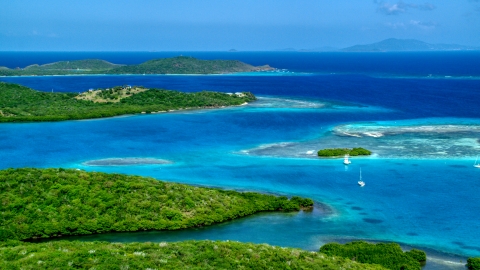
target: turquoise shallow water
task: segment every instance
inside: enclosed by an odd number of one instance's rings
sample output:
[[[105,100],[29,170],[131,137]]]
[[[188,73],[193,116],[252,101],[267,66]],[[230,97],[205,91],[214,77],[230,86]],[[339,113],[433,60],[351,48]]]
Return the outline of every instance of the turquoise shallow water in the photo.
[[[226,239],[297,247],[313,250],[330,241],[361,239],[393,241],[428,249],[432,256],[451,262],[452,267],[461,268],[465,256],[480,256],[480,225],[479,214],[480,170],[472,166],[476,156],[480,153],[480,114],[478,110],[480,81],[435,79],[421,80],[404,78],[390,79],[354,75],[304,76],[104,76],[0,78],[47,91],[53,88],[59,91],[82,91],[92,87],[107,87],[119,84],[141,85],[191,91],[206,89],[226,92],[251,91],[260,97],[259,101],[245,106],[219,110],[189,111],[151,115],[126,116],[106,119],[46,123],[0,124],[0,168],[17,167],[63,167],[149,176],[168,181],[241,190],[250,190],[291,196],[298,195],[313,198],[317,203],[315,211],[295,213],[264,213],[214,226],[175,232],[145,232],[82,236],[82,240],[137,241],[173,241],[187,239]],[[340,159],[318,159],[311,152],[326,147],[349,147],[362,146],[374,150],[375,155],[367,158],[353,158],[351,166],[345,167]],[[110,158],[154,158],[173,162],[166,164],[119,166],[89,166],[84,162]],[[357,184],[360,166],[366,186],[361,189]]]
[[[352,159],[353,163],[346,168],[339,159],[293,158],[244,154],[241,150],[268,142],[295,142],[300,137],[327,136],[321,132],[329,128],[318,121],[314,126],[301,129],[275,124],[275,120],[286,124],[292,115],[291,111],[282,109],[251,112],[249,106],[232,109],[126,117],[53,123],[9,124],[0,126],[2,136],[0,158],[4,167],[34,166],[39,167],[68,167],[89,170],[141,175],[190,184],[309,197],[321,204],[313,212],[296,214],[265,214],[219,226],[221,230],[201,230],[198,234],[187,233],[187,237],[261,242],[314,249],[333,238],[351,238],[396,241],[464,255],[480,255],[479,219],[474,218],[480,209],[477,203],[480,171],[473,168],[471,159],[401,159],[376,157]],[[173,164],[134,166],[88,166],[83,163],[91,159],[111,158],[146,157],[170,160]],[[133,241],[137,237],[147,239],[183,239],[184,233],[148,233],[140,236],[130,235],[126,238]],[[343,112],[331,113],[329,109],[317,108],[314,114],[340,115],[370,108],[353,107]],[[360,166],[367,186],[362,189],[357,184]],[[269,124],[253,125],[258,119],[269,119]]]

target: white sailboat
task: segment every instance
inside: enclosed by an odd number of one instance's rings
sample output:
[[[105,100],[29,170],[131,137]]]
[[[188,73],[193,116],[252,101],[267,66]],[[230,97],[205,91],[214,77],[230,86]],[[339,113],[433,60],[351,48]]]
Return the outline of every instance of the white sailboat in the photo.
[[[479,168],[480,168],[480,163],[477,163],[478,159],[478,155],[474,163],[474,167]]]
[[[358,184],[360,187],[364,187],[365,186],[365,182],[362,180],[361,167],[360,169],[360,175],[359,179]]]
[[[349,156],[347,153],[344,157],[344,159],[343,163],[346,165],[352,164],[351,163],[350,159],[349,161]]]

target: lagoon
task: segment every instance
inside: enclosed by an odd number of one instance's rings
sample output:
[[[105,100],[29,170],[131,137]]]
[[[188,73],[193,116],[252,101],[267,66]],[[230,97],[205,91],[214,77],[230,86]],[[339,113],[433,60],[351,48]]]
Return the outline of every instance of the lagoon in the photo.
[[[240,190],[249,190],[293,196],[297,195],[314,199],[318,204],[313,212],[262,214],[206,228],[175,232],[153,232],[89,236],[82,239],[106,239],[112,241],[173,241],[187,239],[227,239],[296,247],[313,250],[332,240],[365,239],[381,241],[392,241],[460,256],[480,256],[480,227],[478,197],[480,190],[480,171],[472,166],[480,147],[478,130],[480,126],[479,96],[480,80],[470,79],[420,78],[400,78],[400,73],[391,74],[388,78],[351,72],[347,74],[320,74],[323,67],[313,68],[312,59],[304,72],[313,72],[307,76],[251,76],[247,74],[232,76],[128,76],[2,77],[1,81],[15,82],[44,91],[78,92],[93,88],[128,84],[188,91],[209,90],[227,92],[249,91],[260,97],[259,101],[246,106],[214,110],[204,110],[51,123],[0,124],[0,167],[60,167],[151,176],[163,180]],[[320,159],[310,156],[307,151],[339,146],[348,147],[364,146],[374,152],[372,157],[353,158],[351,165],[345,167],[340,159]],[[85,162],[113,158],[136,158],[168,160],[168,164],[132,164],[120,166],[86,166]],[[284,68],[300,71],[301,61],[287,54],[279,62],[287,63]],[[360,166],[366,186],[360,189],[357,184]],[[362,137],[346,136],[342,132],[360,134]],[[425,73],[429,73],[429,66],[424,64]],[[468,69],[467,75],[478,76]],[[368,133],[382,136],[363,136]]]

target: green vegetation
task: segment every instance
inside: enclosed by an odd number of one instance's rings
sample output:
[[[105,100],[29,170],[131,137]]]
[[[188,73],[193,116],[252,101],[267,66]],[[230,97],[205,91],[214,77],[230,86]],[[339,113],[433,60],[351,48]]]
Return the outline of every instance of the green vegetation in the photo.
[[[273,70],[269,66],[255,67],[237,60],[202,60],[191,57],[179,56],[181,57],[168,58],[152,60],[146,62],[138,65],[125,66],[116,68],[108,71],[109,74],[219,74],[226,73],[245,72],[265,70]]]
[[[176,91],[160,89],[147,89],[139,87],[116,87],[96,90],[94,95],[88,92],[80,94],[40,92],[20,85],[0,82],[0,122],[50,121],[56,121],[82,119],[108,117],[128,114],[162,112],[172,110],[207,108],[214,108],[237,105],[256,100],[255,96],[250,93],[228,94],[205,91],[194,93],[184,93]]]
[[[368,150],[363,148],[355,148],[351,149],[347,148],[330,148],[328,149],[323,149],[318,151],[318,156],[323,157],[337,157],[347,155],[347,154],[351,156],[367,155],[371,155],[371,151]]]
[[[87,60],[64,61],[46,64],[44,65],[32,65],[27,67],[23,69],[23,72],[27,74],[40,75],[54,75],[63,74],[67,74],[71,73],[76,74],[93,71],[100,71],[109,70],[120,66],[103,60],[93,59],[89,59]]]
[[[361,264],[341,257],[328,257],[320,253],[290,248],[283,248],[262,244],[215,241],[190,241],[171,243],[122,243],[62,241],[34,244],[10,241],[0,245],[0,269],[7,269],[332,269],[385,269],[376,265]]]
[[[0,68],[0,76],[25,75],[58,75],[81,74],[97,74],[115,68],[122,66],[115,64],[102,60],[96,59],[87,59],[85,60],[63,61],[41,65],[31,65],[26,67],[22,69],[17,68],[17,69]]]
[[[426,254],[424,251],[419,250],[415,249],[411,249],[410,251],[405,252],[408,256],[419,262],[423,265],[424,264],[425,264],[427,259]]]
[[[275,70],[267,65],[256,67],[237,60],[202,60],[191,57],[180,56],[178,57],[157,59],[148,61],[137,65],[120,65],[97,59],[93,59],[70,61],[64,61],[41,65],[32,65],[24,68],[10,69],[4,67],[0,67],[0,76],[55,75],[90,74],[217,74],[243,72],[262,71]]]
[[[478,258],[468,258],[467,263],[466,265],[469,270],[480,270],[480,258],[476,257]]]
[[[320,248],[320,252],[324,253],[330,256],[338,256],[351,259],[361,263],[378,264],[386,268],[394,270],[417,270],[421,269],[421,264],[425,263],[426,259],[426,254],[422,251],[413,249],[408,252],[403,252],[400,246],[395,243],[384,243],[372,244],[362,241],[355,241],[343,245],[336,243],[330,243],[325,245]]]
[[[143,177],[59,169],[9,169],[0,171],[0,201],[2,208],[0,215],[0,241],[9,239],[18,240],[37,238],[45,238],[63,235],[76,235],[112,232],[150,230],[173,230],[208,225],[241,217],[263,211],[296,211],[304,207],[313,207],[313,201],[309,199],[280,197],[248,192],[244,193],[210,188],[203,188],[174,183],[165,182]]]

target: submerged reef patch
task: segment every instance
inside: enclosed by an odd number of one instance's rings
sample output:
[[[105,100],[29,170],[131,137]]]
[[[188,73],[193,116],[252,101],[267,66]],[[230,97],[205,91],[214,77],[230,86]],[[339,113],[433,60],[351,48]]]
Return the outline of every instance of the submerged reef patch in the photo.
[[[370,218],[363,218],[363,222],[364,221],[368,223],[376,224],[383,223],[383,220],[376,219]]]
[[[336,148],[348,148],[362,147],[370,150],[374,153],[372,157],[393,158],[463,158],[467,157],[472,158],[478,155],[480,148],[479,138],[480,132],[480,121],[473,119],[450,118],[446,119],[421,119],[397,121],[389,121],[373,123],[357,123],[333,127],[329,132],[319,131],[319,139],[297,142],[283,142],[267,144],[251,149],[245,150],[250,155],[280,157],[317,158],[311,154],[311,149]]]
[[[439,134],[466,132],[471,132],[480,133],[480,123],[470,123],[466,124],[462,123],[422,123],[422,120],[418,123],[410,122],[405,122],[396,121],[394,122],[361,123],[342,125],[336,127],[332,130],[336,135],[341,136],[368,137],[373,137],[377,138],[385,136],[398,135],[408,133],[438,134],[437,138],[442,139],[449,137],[443,137]]]
[[[305,100],[289,98],[269,97],[258,97],[256,102],[249,105],[249,107],[268,108],[286,108],[309,109],[314,109],[318,108],[331,107],[332,105],[326,102],[318,101]]]
[[[171,164],[174,162],[167,160],[152,158],[144,158],[130,157],[128,158],[111,158],[94,160],[88,161],[83,163],[83,165],[90,166],[123,166],[144,165],[154,165]]]

